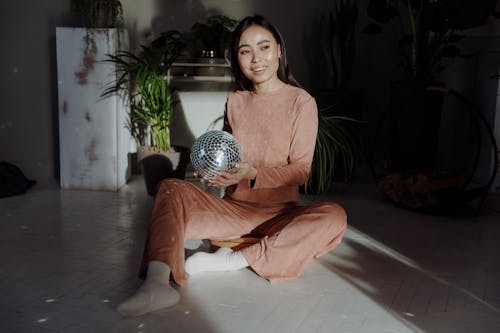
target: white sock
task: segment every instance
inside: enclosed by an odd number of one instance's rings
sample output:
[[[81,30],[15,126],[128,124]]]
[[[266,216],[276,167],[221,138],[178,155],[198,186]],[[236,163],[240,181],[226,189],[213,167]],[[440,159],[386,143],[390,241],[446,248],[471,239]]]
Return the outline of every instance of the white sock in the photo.
[[[229,271],[238,270],[249,266],[248,263],[242,253],[238,251],[236,252],[229,248],[222,247],[214,253],[198,252],[186,259],[185,266],[185,272],[191,276],[204,271]]]
[[[146,280],[142,286],[138,289],[136,293],[118,306],[117,311],[124,316],[137,316],[171,306],[175,305],[179,301],[180,295],[169,283],[170,270],[169,266],[162,262],[158,261],[151,261],[148,265],[148,271]]]

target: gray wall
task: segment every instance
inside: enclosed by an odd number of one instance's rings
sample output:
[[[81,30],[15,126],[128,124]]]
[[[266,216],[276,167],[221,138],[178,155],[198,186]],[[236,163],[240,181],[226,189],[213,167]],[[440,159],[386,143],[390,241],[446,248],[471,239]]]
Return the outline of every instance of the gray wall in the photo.
[[[36,179],[41,186],[58,184],[58,153],[57,88],[55,53],[55,26],[72,26],[78,20],[69,12],[70,0],[18,0],[0,2],[0,159],[19,165],[29,178]],[[171,28],[187,32],[193,23],[217,11],[238,18],[257,13],[265,15],[280,29],[287,43],[290,64],[296,78],[311,92],[322,87],[318,79],[323,69],[319,62],[320,47],[316,30],[319,17],[334,8],[335,0],[272,0],[122,0],[125,13],[125,24],[130,33],[132,45],[140,45],[147,33],[157,33]],[[360,116],[368,122],[365,137],[370,137],[370,127],[386,104],[389,81],[399,76],[392,54],[394,40],[390,36],[368,37],[358,32],[358,50],[351,84],[353,88],[364,89],[364,108]],[[367,0],[357,0],[360,11],[358,30],[367,22],[365,12]],[[498,23],[476,32],[477,35],[499,36]]]
[[[74,26],[78,21],[70,12],[70,0],[18,0],[0,2],[0,79],[0,160],[4,160],[18,165],[28,177],[37,180],[40,186],[58,184],[58,133],[57,110],[57,87],[55,55],[55,26]],[[282,32],[288,45],[290,63],[297,79],[307,88],[312,86],[316,71],[322,70],[313,65],[318,49],[311,31],[312,24],[321,14],[333,7],[334,1],[311,0],[306,3],[302,0],[162,0],[122,0],[125,14],[125,23],[130,32],[132,43],[137,45],[143,41],[145,34],[160,32],[169,29],[188,30],[195,21],[202,20],[215,11],[221,12],[239,19],[245,16],[260,13],[268,17]]]
[[[67,23],[65,19],[69,10],[69,0],[38,1],[21,0],[17,1],[0,1],[0,42],[1,46],[0,61],[0,159],[19,165],[29,177],[37,180],[41,183],[46,183],[56,176],[57,136],[57,101],[55,75],[55,46],[54,39],[56,26]]]

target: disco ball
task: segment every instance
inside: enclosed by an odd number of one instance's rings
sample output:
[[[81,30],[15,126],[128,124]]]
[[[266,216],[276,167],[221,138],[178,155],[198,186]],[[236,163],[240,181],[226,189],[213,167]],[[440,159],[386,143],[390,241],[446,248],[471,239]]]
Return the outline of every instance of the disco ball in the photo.
[[[237,140],[228,132],[217,130],[213,130],[201,135],[195,142],[192,147],[190,156],[193,167],[200,177],[206,180],[210,181],[214,178],[221,172],[230,172],[235,171],[235,163],[242,161],[241,148]]]

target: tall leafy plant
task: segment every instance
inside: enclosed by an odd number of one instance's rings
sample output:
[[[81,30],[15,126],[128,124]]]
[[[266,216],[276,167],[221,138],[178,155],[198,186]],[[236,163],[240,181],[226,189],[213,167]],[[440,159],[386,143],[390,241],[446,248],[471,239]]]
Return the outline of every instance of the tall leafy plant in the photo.
[[[350,96],[348,92],[348,86],[352,72],[356,49],[356,40],[355,36],[358,13],[357,4],[352,0],[338,0],[335,4],[335,9],[327,15],[320,18],[320,31],[322,55],[327,68],[326,89],[335,91],[335,99],[318,111],[318,131],[312,165],[308,181],[304,187],[306,193],[320,194],[328,191],[332,183],[337,180],[348,181],[352,175],[357,154],[358,145],[351,127],[353,123],[358,121],[350,117],[334,115],[340,113],[346,112],[346,101]]]
[[[395,20],[399,20],[399,29],[395,29],[400,33],[398,44],[398,53],[401,65],[407,75],[407,79],[426,80],[431,79],[445,68],[446,59],[455,58],[463,55],[457,43],[466,37],[464,30],[484,25],[486,20],[495,13],[496,0],[370,0],[367,9],[367,13],[375,22],[368,24],[362,31],[369,34],[378,34],[383,31],[382,26]]]
[[[345,89],[349,82],[351,75],[356,49],[355,29],[358,15],[358,9],[356,3],[351,0],[337,0],[335,6],[335,11],[330,13],[326,16],[322,16],[320,20],[320,28],[321,44],[327,70],[327,80],[326,87],[332,89]]]
[[[166,78],[168,70],[185,45],[182,35],[177,31],[172,30],[164,33],[147,45],[141,45],[141,52],[137,55],[128,51],[120,51],[113,55],[108,55],[106,61],[116,64],[116,80],[105,89],[102,95],[120,94],[129,99],[131,108],[128,125],[129,130],[139,146],[145,146],[150,145],[159,150],[166,151],[171,151],[170,134],[170,127],[173,115],[174,105],[174,99],[172,89],[168,84]]]
[[[170,134],[170,127],[172,120],[174,106],[172,90],[167,84],[165,77],[153,71],[142,71],[137,74],[135,82],[138,88],[138,98],[135,104],[134,111],[131,115],[131,122],[137,125],[142,125],[149,133],[149,141],[152,146],[161,151],[171,151]]]
[[[320,111],[318,119],[318,131],[313,160],[309,177],[307,182],[304,187],[305,193],[321,194],[327,192],[331,184],[337,179],[345,181],[349,180],[353,172],[357,153],[357,143],[349,125],[357,121],[353,118],[341,116],[332,116]]]

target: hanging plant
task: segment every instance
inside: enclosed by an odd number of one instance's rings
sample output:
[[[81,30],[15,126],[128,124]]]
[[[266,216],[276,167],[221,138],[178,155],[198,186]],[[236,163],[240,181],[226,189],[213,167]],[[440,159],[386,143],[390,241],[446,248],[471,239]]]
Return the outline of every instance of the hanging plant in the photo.
[[[90,28],[115,28],[122,29],[124,25],[123,16],[123,10],[121,2],[118,0],[72,0],[71,5],[72,10],[78,13],[81,18],[83,27]]]

